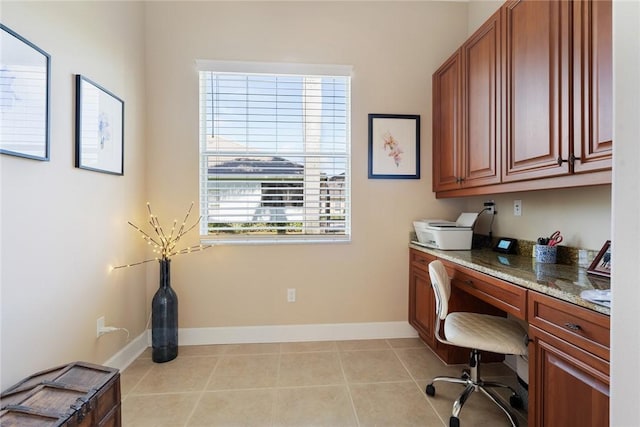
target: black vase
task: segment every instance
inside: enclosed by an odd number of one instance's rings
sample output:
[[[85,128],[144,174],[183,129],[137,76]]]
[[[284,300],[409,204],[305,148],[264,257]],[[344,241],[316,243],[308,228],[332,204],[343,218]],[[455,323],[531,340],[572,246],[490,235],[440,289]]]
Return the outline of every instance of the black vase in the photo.
[[[152,360],[157,363],[161,363],[170,361],[176,358],[178,354],[178,299],[176,294],[170,284],[170,259],[159,259],[160,269],[160,282],[159,287],[152,300]]]

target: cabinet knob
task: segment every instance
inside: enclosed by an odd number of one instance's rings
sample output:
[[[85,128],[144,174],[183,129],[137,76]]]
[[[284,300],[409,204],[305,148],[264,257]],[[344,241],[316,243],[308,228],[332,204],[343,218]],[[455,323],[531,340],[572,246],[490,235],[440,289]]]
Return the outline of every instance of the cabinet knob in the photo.
[[[573,323],[568,322],[564,324],[565,327],[571,330],[576,331],[581,330],[581,326]]]

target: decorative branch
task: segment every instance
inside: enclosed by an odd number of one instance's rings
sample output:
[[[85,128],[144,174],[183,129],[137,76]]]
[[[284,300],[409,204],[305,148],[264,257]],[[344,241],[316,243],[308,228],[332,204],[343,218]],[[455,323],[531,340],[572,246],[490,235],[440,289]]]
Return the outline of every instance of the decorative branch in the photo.
[[[202,217],[200,216],[197,221],[185,230],[186,225],[194,204],[194,202],[192,202],[177,233],[174,237],[177,221],[178,220],[174,220],[170,235],[168,236],[164,233],[158,217],[153,214],[151,208],[150,203],[147,203],[147,209],[149,213],[149,219],[148,223],[153,229],[157,237],[154,238],[133,223],[127,222],[140,233],[142,237],[148,244],[153,246],[153,252],[159,255],[158,257],[130,264],[122,265],[112,268],[116,269],[134,266],[161,259],[167,260],[173,256],[191,253],[207,249],[213,245],[196,245],[185,248],[179,250],[175,250],[176,244],[180,241],[181,237],[188,233],[200,223]]]
[[[178,233],[178,237],[181,237],[183,233],[184,227],[187,221],[192,209],[194,202],[192,202],[187,212],[183,221],[180,229]],[[199,218],[198,223],[200,220]]]
[[[113,270],[117,269],[130,267],[143,264],[146,263],[159,260],[157,259],[159,258],[152,258],[154,259],[149,259],[142,261],[130,264],[122,265],[114,267],[112,267]]]

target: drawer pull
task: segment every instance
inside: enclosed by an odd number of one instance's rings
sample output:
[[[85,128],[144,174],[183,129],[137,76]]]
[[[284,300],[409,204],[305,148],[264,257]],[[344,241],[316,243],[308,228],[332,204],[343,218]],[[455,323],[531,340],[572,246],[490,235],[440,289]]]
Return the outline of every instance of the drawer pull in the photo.
[[[565,327],[569,329],[574,331],[578,331],[582,329],[579,325],[572,323],[568,322],[564,324]]]
[[[471,280],[466,280],[465,283],[469,286],[473,287],[473,281]]]

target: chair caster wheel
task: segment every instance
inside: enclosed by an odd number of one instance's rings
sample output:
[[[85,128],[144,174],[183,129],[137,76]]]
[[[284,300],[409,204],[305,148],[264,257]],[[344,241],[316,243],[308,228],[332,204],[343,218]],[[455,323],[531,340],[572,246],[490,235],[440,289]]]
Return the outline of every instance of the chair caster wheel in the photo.
[[[425,391],[428,396],[434,396],[435,394],[435,386],[434,388],[433,384],[428,384]]]
[[[517,409],[521,409],[524,407],[522,397],[516,394],[512,394],[510,397],[509,402],[511,407]]]
[[[469,369],[463,369],[461,376],[461,379],[465,379],[465,380],[470,378],[471,377]]]
[[[459,418],[452,416],[449,421],[449,427],[460,427],[460,422]]]

